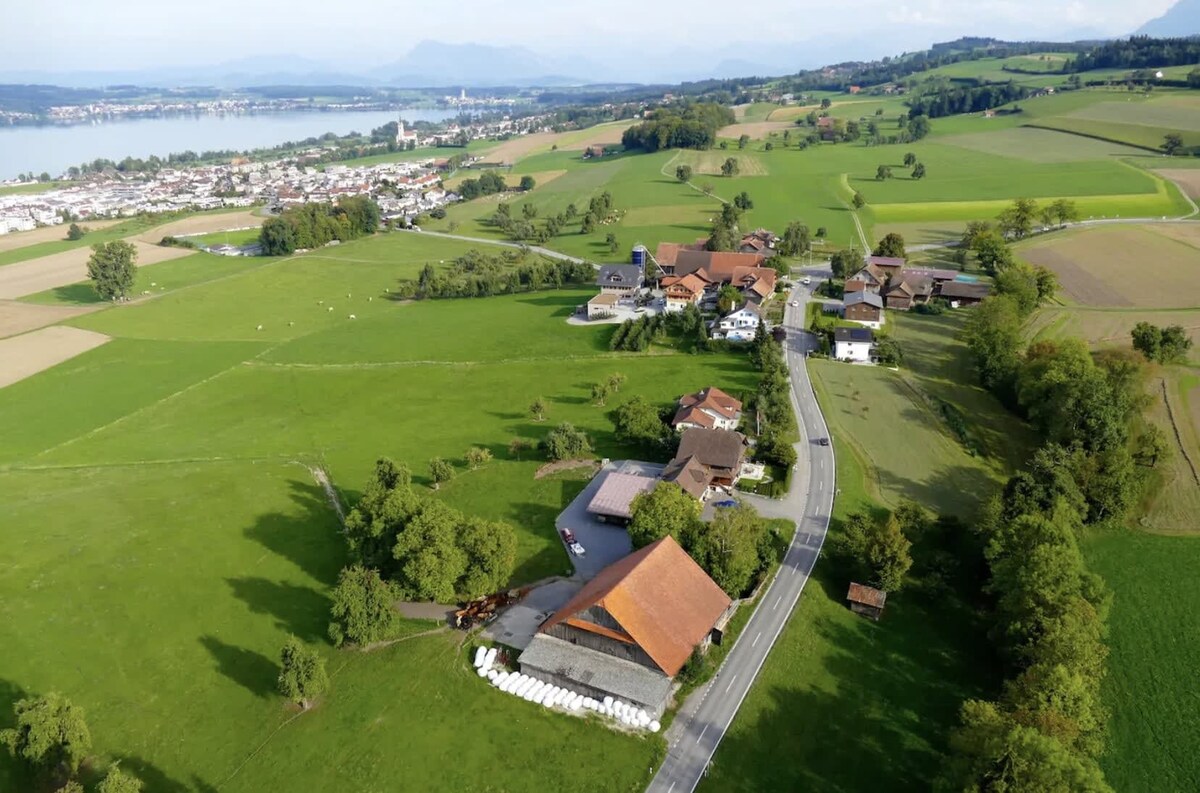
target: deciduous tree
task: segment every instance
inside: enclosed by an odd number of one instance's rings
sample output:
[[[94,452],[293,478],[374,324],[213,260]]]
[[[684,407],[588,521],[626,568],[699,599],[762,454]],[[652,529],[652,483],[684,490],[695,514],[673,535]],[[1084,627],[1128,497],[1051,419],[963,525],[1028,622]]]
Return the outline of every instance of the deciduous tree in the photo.
[[[721,172],[723,176],[728,177],[736,176],[739,172],[739,165],[737,159],[729,156],[724,162],[721,167]]]
[[[912,170],[912,177],[917,180],[923,179],[927,175],[926,164],[918,162]]]
[[[810,247],[809,227],[800,221],[792,221],[786,228],[777,245],[777,252],[784,256],[797,256],[808,251]]]
[[[472,447],[466,451],[465,458],[471,470],[476,470],[489,462],[493,459],[493,455],[488,449],[481,447]]]
[[[674,483],[659,481],[652,490],[638,494],[634,499],[630,508],[632,519],[627,530],[634,548],[640,548],[664,537],[670,535],[686,549],[691,545],[702,507],[699,501]]]
[[[719,586],[731,597],[740,597],[746,594],[753,582],[754,577],[761,567],[768,548],[769,536],[766,524],[751,506],[740,504],[735,507],[718,509],[711,523],[698,525],[689,553]]]
[[[563,422],[549,432],[543,441],[542,445],[549,459],[553,461],[557,461],[582,458],[588,456],[592,453],[592,445],[590,440],[584,432],[568,422]]]
[[[530,416],[534,421],[541,422],[545,420],[547,408],[547,404],[543,397],[536,397],[530,405],[528,411]]]
[[[317,650],[306,647],[293,636],[288,638],[281,652],[281,669],[278,679],[278,689],[283,696],[307,710],[310,706],[311,701],[325,691],[329,682],[324,660]]]
[[[332,595],[331,619],[329,634],[336,647],[348,643],[365,645],[391,638],[395,633],[399,624],[399,615],[393,604],[399,598],[393,586],[381,578],[377,570],[355,565],[342,569]]]
[[[431,459],[429,464],[430,476],[435,490],[439,489],[440,485],[453,479],[455,472],[454,466],[441,457],[436,457]]]
[[[895,232],[891,232],[884,236],[877,245],[874,251],[874,255],[878,256],[898,258],[906,258],[905,243],[904,238],[899,234]]]
[[[136,268],[137,249],[130,243],[123,240],[118,240],[94,245],[87,264],[87,272],[98,294],[104,299],[116,302],[127,299],[136,279]]]
[[[689,182],[691,179],[693,174],[693,170],[691,166],[685,164],[677,166],[675,173],[677,180],[684,183]]]
[[[613,422],[617,439],[623,443],[649,445],[657,443],[663,438],[666,428],[657,411],[644,397],[637,395],[620,406],[613,412]]]
[[[13,757],[50,772],[64,771],[73,774],[91,749],[91,736],[82,710],[60,694],[53,692],[41,697],[19,699],[13,707],[17,726],[0,731],[0,744],[6,745]]]
[[[138,778],[122,770],[118,761],[112,765],[97,788],[97,793],[141,793],[144,784]]]

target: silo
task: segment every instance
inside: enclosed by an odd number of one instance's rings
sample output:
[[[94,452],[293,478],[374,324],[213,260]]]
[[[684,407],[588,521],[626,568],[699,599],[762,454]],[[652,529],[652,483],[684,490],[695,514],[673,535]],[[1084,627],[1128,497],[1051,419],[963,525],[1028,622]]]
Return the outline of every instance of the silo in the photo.
[[[631,263],[640,267],[644,267],[646,263],[648,254],[646,247],[639,243],[632,248]]]

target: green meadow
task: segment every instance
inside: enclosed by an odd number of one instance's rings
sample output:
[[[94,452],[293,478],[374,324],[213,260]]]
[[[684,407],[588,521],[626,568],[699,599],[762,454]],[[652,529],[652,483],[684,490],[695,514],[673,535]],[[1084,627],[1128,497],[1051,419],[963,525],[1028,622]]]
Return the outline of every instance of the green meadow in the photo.
[[[425,265],[453,258],[469,246],[413,234],[390,234],[287,260],[191,256],[147,270],[193,261],[244,267],[208,281],[173,286],[159,297],[78,317],[73,324],[110,334],[114,341],[0,392],[0,647],[0,711],[23,694],[60,690],[87,710],[98,768],[119,757],[155,790],[258,790],[274,787],[425,790],[489,778],[494,789],[529,789],[552,770],[564,790],[636,790],[662,749],[659,739],[626,736],[490,692],[464,667],[457,632],[415,636],[431,625],[413,623],[413,637],[377,653],[335,652],[325,638],[329,590],[346,558],[335,516],[309,469],[324,466],[344,501],[353,503],[378,455],[410,463],[421,486],[433,455],[454,460],[459,475],[436,495],[473,514],[512,522],[519,536],[514,585],[569,571],[553,519],[585,483],[569,476],[533,479],[540,461],[506,451],[514,436],[536,440],[558,421],[571,421],[592,435],[600,456],[630,456],[613,436],[608,410],[636,394],[665,405],[680,393],[713,384],[742,395],[754,388],[756,375],[744,355],[685,355],[663,346],[641,355],[608,352],[609,326],[571,327],[564,321],[592,290],[563,290],[475,300],[396,302],[387,290]],[[274,692],[278,650],[289,633],[322,649],[333,677],[333,688],[315,710],[297,717]],[[606,408],[592,405],[589,386],[616,371],[628,379]],[[0,758],[0,789],[25,789],[28,781],[6,755]],[[493,450],[495,461],[469,472],[461,458],[475,444]],[[548,760],[538,764],[510,763],[513,746],[537,745]],[[538,395],[549,402],[548,422],[531,422],[525,408]]]

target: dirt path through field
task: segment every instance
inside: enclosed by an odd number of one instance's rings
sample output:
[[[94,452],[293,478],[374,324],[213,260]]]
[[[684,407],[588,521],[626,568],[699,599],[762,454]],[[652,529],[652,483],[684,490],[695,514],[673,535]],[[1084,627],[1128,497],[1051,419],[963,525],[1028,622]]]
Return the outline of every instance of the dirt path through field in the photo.
[[[0,235],[0,253],[36,244],[65,240],[67,231],[67,225],[58,225],[38,228],[30,231],[22,232],[13,232]],[[122,221],[116,220],[101,220],[99,221],[82,221],[80,225],[90,230],[100,230]]]
[[[99,333],[66,326],[52,326],[11,338],[0,340],[0,389],[99,346],[109,341],[110,337]]]
[[[91,253],[90,248],[84,247],[0,267],[0,300],[11,300],[87,280],[87,261]],[[186,248],[170,248],[151,245],[134,238],[133,243],[138,251],[137,266],[149,265],[194,254],[193,250]]]
[[[54,324],[76,316],[98,310],[101,306],[78,307],[56,306],[45,306],[9,301],[0,301],[0,339],[18,335],[39,328]]]

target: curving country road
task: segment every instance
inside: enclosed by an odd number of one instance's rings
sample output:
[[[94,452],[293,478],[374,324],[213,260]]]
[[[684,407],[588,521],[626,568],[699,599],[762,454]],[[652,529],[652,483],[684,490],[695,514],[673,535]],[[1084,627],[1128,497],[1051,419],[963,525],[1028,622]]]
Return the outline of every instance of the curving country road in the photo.
[[[798,286],[789,299],[800,305],[786,307],[785,324],[787,328],[786,355],[791,373],[793,406],[799,418],[801,441],[796,445],[799,460],[793,474],[793,485],[785,500],[742,497],[767,517],[786,517],[797,522],[797,529],[783,562],[717,674],[687,699],[666,735],[669,753],[647,789],[652,793],[690,793],[699,784],[719,744],[793,610],[817,560],[827,532],[835,488],[833,446],[820,446],[818,440],[829,435],[811,386],[805,363],[805,353],[811,338],[803,329],[808,290]]]

